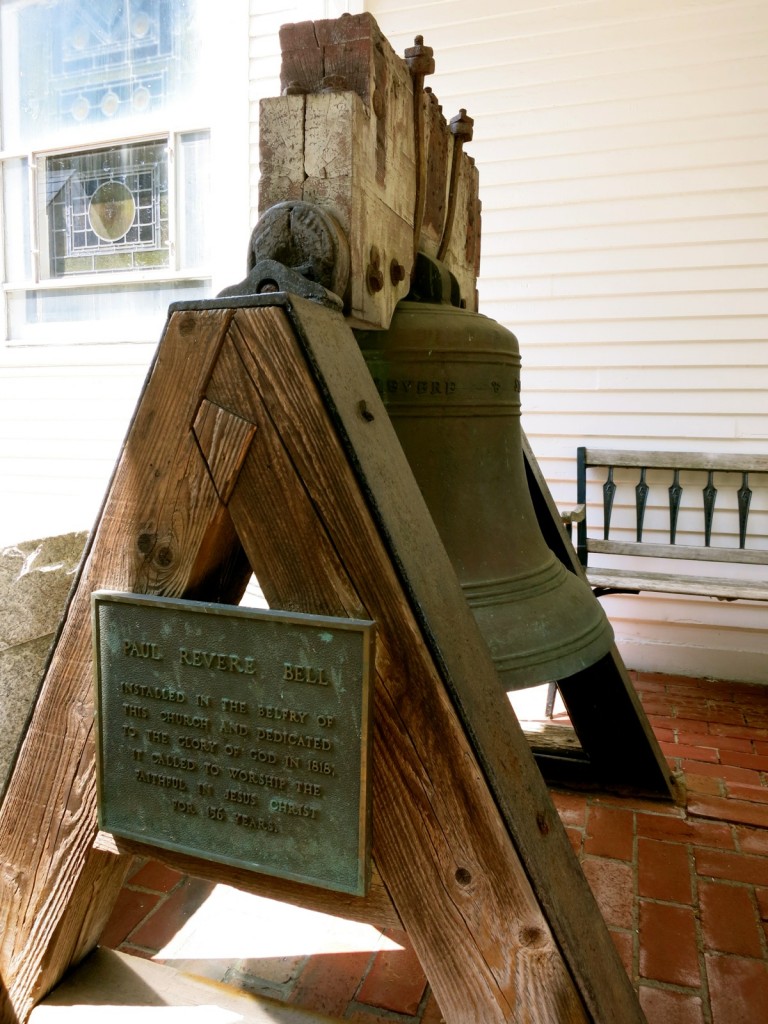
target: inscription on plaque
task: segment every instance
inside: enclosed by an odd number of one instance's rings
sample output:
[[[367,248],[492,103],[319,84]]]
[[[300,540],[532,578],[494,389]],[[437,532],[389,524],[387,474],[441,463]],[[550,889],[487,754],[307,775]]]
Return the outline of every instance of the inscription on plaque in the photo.
[[[99,825],[105,831],[180,852],[341,891],[364,894],[370,870],[370,729],[373,623],[99,591],[93,595]]]

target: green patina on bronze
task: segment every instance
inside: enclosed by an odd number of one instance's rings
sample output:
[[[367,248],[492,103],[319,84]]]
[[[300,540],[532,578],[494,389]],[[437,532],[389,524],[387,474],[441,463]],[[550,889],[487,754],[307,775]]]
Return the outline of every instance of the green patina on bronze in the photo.
[[[99,822],[104,831],[168,849],[340,891],[365,894],[370,872],[370,729],[373,626],[370,622],[258,610],[146,596],[97,592],[93,596]]]

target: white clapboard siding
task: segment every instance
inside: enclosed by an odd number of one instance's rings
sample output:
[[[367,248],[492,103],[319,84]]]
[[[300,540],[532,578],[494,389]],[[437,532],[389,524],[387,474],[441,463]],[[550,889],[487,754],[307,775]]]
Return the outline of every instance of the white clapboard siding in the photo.
[[[237,277],[258,208],[258,102],[278,92],[280,24],[370,9],[399,53],[420,33],[435,50],[438,70],[430,82],[449,118],[463,106],[475,120],[475,138],[468,148],[479,164],[483,207],[482,311],[516,331],[522,350],[524,424],[557,501],[565,509],[575,501],[576,445],[765,453],[768,449],[766,382],[768,318],[768,4],[761,0],[407,0],[251,0],[222,11],[222,22],[249,12],[248,37],[232,34],[223,88],[248,80],[221,99],[223,133],[232,151],[214,147],[214,183],[228,183],[217,243],[227,254],[215,269],[214,290]],[[156,331],[125,344],[82,345],[77,338],[52,337],[50,345],[0,347],[0,544],[91,526],[161,328]],[[633,666],[767,681],[768,610],[762,606],[647,595],[605,600],[627,660]],[[768,501],[756,490],[751,521],[765,533]],[[246,188],[231,185],[247,162]],[[722,528],[733,533],[732,515]]]
[[[98,345],[67,345],[12,348],[3,353],[0,368],[0,478],[3,496],[0,505],[0,546],[76,530],[88,530],[93,525],[154,350],[154,344],[108,344]]]
[[[369,0],[366,5],[401,54],[418,33],[435,51],[437,70],[430,82],[448,118],[463,106],[475,120],[475,137],[467,149],[478,161],[483,207],[480,309],[518,334],[523,361],[523,416],[525,428],[560,508],[575,504],[575,452],[578,445],[768,454],[768,5],[761,0],[577,0],[569,2]],[[627,661],[634,667],[768,681],[768,607],[647,595],[604,600]],[[768,490],[756,481],[749,526],[768,533]],[[727,535],[737,531],[735,512],[725,508],[718,497],[718,523]],[[650,505],[649,524],[663,530],[665,510]],[[600,492],[590,490],[590,501],[599,513]]]
[[[42,336],[32,346],[0,341],[0,546],[74,530],[89,530],[96,516],[163,326],[165,312],[137,327],[125,328],[118,343],[106,337],[100,344],[85,344],[75,331],[56,327],[49,340]],[[211,78],[210,89],[222,89],[214,104],[217,119],[211,126],[211,169],[214,197],[212,275],[213,293],[245,276],[248,239],[255,220],[258,171],[258,97],[279,94],[279,28],[282,23],[340,14],[348,5],[337,0],[249,0],[249,5],[223,5],[208,27],[215,37],[208,40],[226,74]],[[179,299],[191,297],[180,291]]]

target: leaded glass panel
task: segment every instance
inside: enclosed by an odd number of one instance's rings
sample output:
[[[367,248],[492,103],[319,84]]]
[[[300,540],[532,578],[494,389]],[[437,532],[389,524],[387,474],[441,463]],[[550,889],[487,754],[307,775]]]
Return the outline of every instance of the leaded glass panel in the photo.
[[[44,184],[48,231],[50,276],[55,277],[77,274],[165,267],[169,265],[168,226],[168,174],[167,141],[163,139],[103,149],[50,156],[45,161]]]
[[[31,141],[42,135],[82,124],[98,124],[140,115],[165,107],[183,91],[188,100],[194,85],[195,54],[197,49],[193,0],[7,0],[1,5],[3,50],[3,120],[6,133],[5,146]]]

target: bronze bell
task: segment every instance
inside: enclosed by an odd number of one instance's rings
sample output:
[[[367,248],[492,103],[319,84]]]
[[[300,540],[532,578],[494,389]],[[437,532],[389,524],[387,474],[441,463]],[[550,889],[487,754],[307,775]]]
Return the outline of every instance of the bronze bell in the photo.
[[[461,308],[457,283],[444,266],[420,254],[414,283],[407,299],[399,302],[388,331],[356,331],[359,344],[478,624],[488,643],[505,690],[513,690],[567,677],[598,661],[612,646],[613,631],[591,589],[552,553],[540,532],[526,481],[520,424],[520,358],[516,336],[493,320]]]

